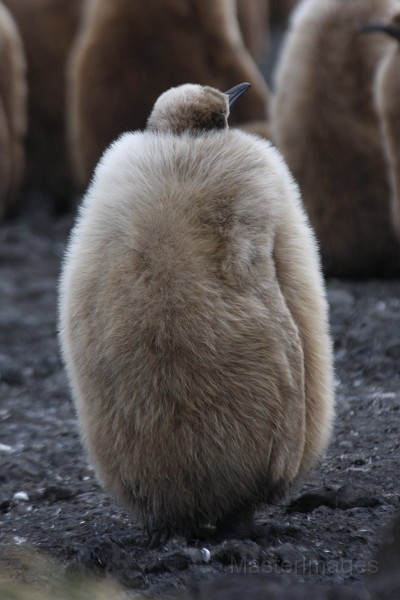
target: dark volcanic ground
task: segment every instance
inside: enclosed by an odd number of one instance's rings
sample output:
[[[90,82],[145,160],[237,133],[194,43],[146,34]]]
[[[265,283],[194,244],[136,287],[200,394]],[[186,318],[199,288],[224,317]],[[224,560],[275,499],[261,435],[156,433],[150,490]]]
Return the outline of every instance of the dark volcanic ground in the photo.
[[[73,217],[54,218],[45,212],[29,210],[16,220],[0,224],[0,567],[12,565],[13,549],[39,549],[67,565],[73,564],[86,572],[113,577],[130,588],[139,588],[156,595],[180,589],[193,579],[208,578],[215,574],[236,572],[249,573],[292,572],[300,581],[348,583],[362,581],[377,568],[371,557],[379,542],[383,528],[399,506],[400,480],[399,476],[400,346],[400,281],[328,282],[332,331],[335,343],[337,390],[337,422],[332,444],[326,458],[308,481],[280,506],[262,508],[258,516],[259,521],[277,526],[276,534],[258,542],[230,540],[220,544],[207,540],[187,544],[183,539],[174,539],[158,551],[147,551],[140,527],[132,516],[120,509],[98,485],[80,444],[77,424],[57,346],[56,325],[56,292],[60,263]]]

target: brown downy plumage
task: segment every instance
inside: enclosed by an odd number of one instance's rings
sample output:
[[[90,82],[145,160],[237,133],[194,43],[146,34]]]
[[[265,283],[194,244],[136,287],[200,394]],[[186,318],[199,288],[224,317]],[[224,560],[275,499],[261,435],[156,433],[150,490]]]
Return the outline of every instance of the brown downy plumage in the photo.
[[[365,26],[364,31],[377,32],[382,32],[394,40],[378,69],[375,85],[375,94],[378,111],[381,121],[382,132],[388,165],[392,192],[391,213],[394,226],[398,236],[400,236],[400,103],[400,13],[398,13],[385,23],[371,23]]]
[[[389,203],[389,183],[379,119],[375,105],[373,83],[377,66],[392,42],[382,36],[364,36],[360,30],[362,23],[380,21],[393,13],[399,5],[395,0],[305,0],[296,11],[276,75],[276,94],[272,109],[272,120],[273,135],[300,186],[304,202],[319,239],[326,274],[341,276],[391,276],[400,274],[400,246],[392,224]]]
[[[266,50],[268,36],[269,10],[269,0],[236,0],[237,6],[237,14],[240,28],[245,45],[248,49],[256,61],[260,62]]]
[[[16,25],[10,13],[2,3],[0,3],[0,217],[6,214],[13,206],[23,178],[25,162],[24,149],[24,138],[26,131],[26,74],[24,53],[20,36]]]
[[[155,101],[164,89],[190,81],[226,89],[239,80],[248,80],[254,85],[237,112],[234,122],[239,123],[256,120],[267,121],[268,90],[261,74],[243,43],[237,21],[235,0],[152,0],[145,3],[131,0],[88,0],[81,30],[72,53],[69,71],[70,77],[69,124],[71,154],[76,182],[82,189],[88,184],[96,163],[107,146],[123,132],[145,128],[147,117]]]
[[[168,90],[158,99],[149,118],[146,131],[125,134],[109,148],[98,165],[84,201],[66,253],[60,288],[60,340],[84,441],[100,481],[127,507],[137,513],[156,538],[174,531],[193,533],[199,524],[214,523],[222,534],[249,532],[255,503],[271,500],[312,467],[326,447],[331,429],[333,401],[331,344],[327,328],[327,306],[314,237],[302,209],[298,189],[278,152],[266,141],[241,131],[227,129],[228,105],[248,87],[245,83],[224,94],[212,88],[189,84]]]
[[[28,67],[28,110],[29,118],[26,145],[27,162],[26,185],[47,193],[55,204],[61,208],[69,205],[72,191],[71,172],[67,150],[65,120],[65,99],[66,93],[65,76],[66,62],[78,25],[83,0],[8,0],[4,0],[19,26],[25,49]]]

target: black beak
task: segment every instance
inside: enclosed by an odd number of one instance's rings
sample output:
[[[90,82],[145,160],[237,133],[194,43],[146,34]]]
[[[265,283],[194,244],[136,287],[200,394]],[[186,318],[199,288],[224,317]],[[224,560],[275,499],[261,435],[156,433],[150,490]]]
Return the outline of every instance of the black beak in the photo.
[[[229,98],[229,108],[231,109],[234,104],[239,98],[245,92],[251,87],[250,83],[245,82],[236,86],[225,92],[226,96],[227,94]]]
[[[368,24],[363,24],[360,29],[361,33],[367,33],[378,32],[385,33],[390,36],[394,38],[398,41],[400,41],[400,27],[378,23],[370,23]]]

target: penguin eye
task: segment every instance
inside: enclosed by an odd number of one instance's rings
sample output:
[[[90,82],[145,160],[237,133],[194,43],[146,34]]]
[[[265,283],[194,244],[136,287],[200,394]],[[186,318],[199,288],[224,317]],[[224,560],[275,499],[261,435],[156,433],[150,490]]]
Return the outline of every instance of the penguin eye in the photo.
[[[217,113],[213,113],[211,119],[212,124],[212,128],[216,128],[221,129],[225,128],[226,124],[226,117],[224,112],[219,112]]]

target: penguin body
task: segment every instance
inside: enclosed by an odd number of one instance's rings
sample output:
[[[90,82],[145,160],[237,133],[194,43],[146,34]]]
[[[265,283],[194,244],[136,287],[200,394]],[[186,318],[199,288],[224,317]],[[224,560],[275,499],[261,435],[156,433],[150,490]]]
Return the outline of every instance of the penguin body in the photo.
[[[72,184],[71,171],[67,148],[65,115],[66,109],[66,65],[71,45],[77,31],[83,0],[4,0],[18,25],[23,42],[27,60],[28,94],[28,132],[26,140],[27,169],[26,174],[26,187],[48,195],[56,208],[64,209],[71,204]]]
[[[269,24],[269,0],[237,0],[237,14],[240,28],[245,45],[257,63],[261,62],[265,53],[267,44]]]
[[[0,2],[0,218],[12,208],[23,178],[25,161],[24,146],[24,138],[26,131],[27,116],[26,111],[26,71],[25,58],[20,35],[15,22],[10,13],[4,5]]]
[[[394,276],[400,274],[400,247],[392,225],[389,203],[389,181],[378,114],[376,109],[373,86],[375,72],[390,43],[384,36],[366,36],[361,33],[361,27],[365,22],[380,20],[386,15],[390,15],[398,3],[393,0],[306,0],[296,9],[276,73],[276,91],[272,108],[272,137],[283,153],[293,174],[300,186],[304,203],[319,240],[325,272],[329,275],[355,277],[378,276]]]
[[[80,32],[73,49],[69,67],[70,95],[68,105],[70,150],[77,187],[86,188],[96,163],[107,146],[125,131],[143,129],[148,115],[156,99],[165,89],[188,82],[211,85],[225,89],[242,80],[249,80],[254,86],[238,109],[235,117],[237,123],[267,120],[268,89],[254,61],[244,45],[238,25],[235,0],[193,0],[187,3],[180,0],[153,0],[144,4],[127,0],[88,0]]]
[[[381,31],[393,40],[386,54],[378,68],[375,83],[375,95],[378,112],[380,118],[382,134],[389,172],[391,188],[391,214],[394,227],[398,237],[400,238],[400,112],[398,100],[400,92],[400,12],[398,12],[390,19],[377,25],[377,32]]]
[[[216,524],[220,531],[229,532],[260,501],[271,501],[313,466],[329,441],[333,411],[331,346],[327,326],[327,307],[314,238],[300,204],[299,192],[278,152],[267,142],[240,131],[226,129],[227,96],[212,88],[183,84],[159,97],[149,118],[146,131],[125,134],[108,149],[98,165],[84,201],[66,253],[60,288],[60,340],[85,443],[100,480],[123,505],[139,514],[149,531],[191,533],[201,524]]]

